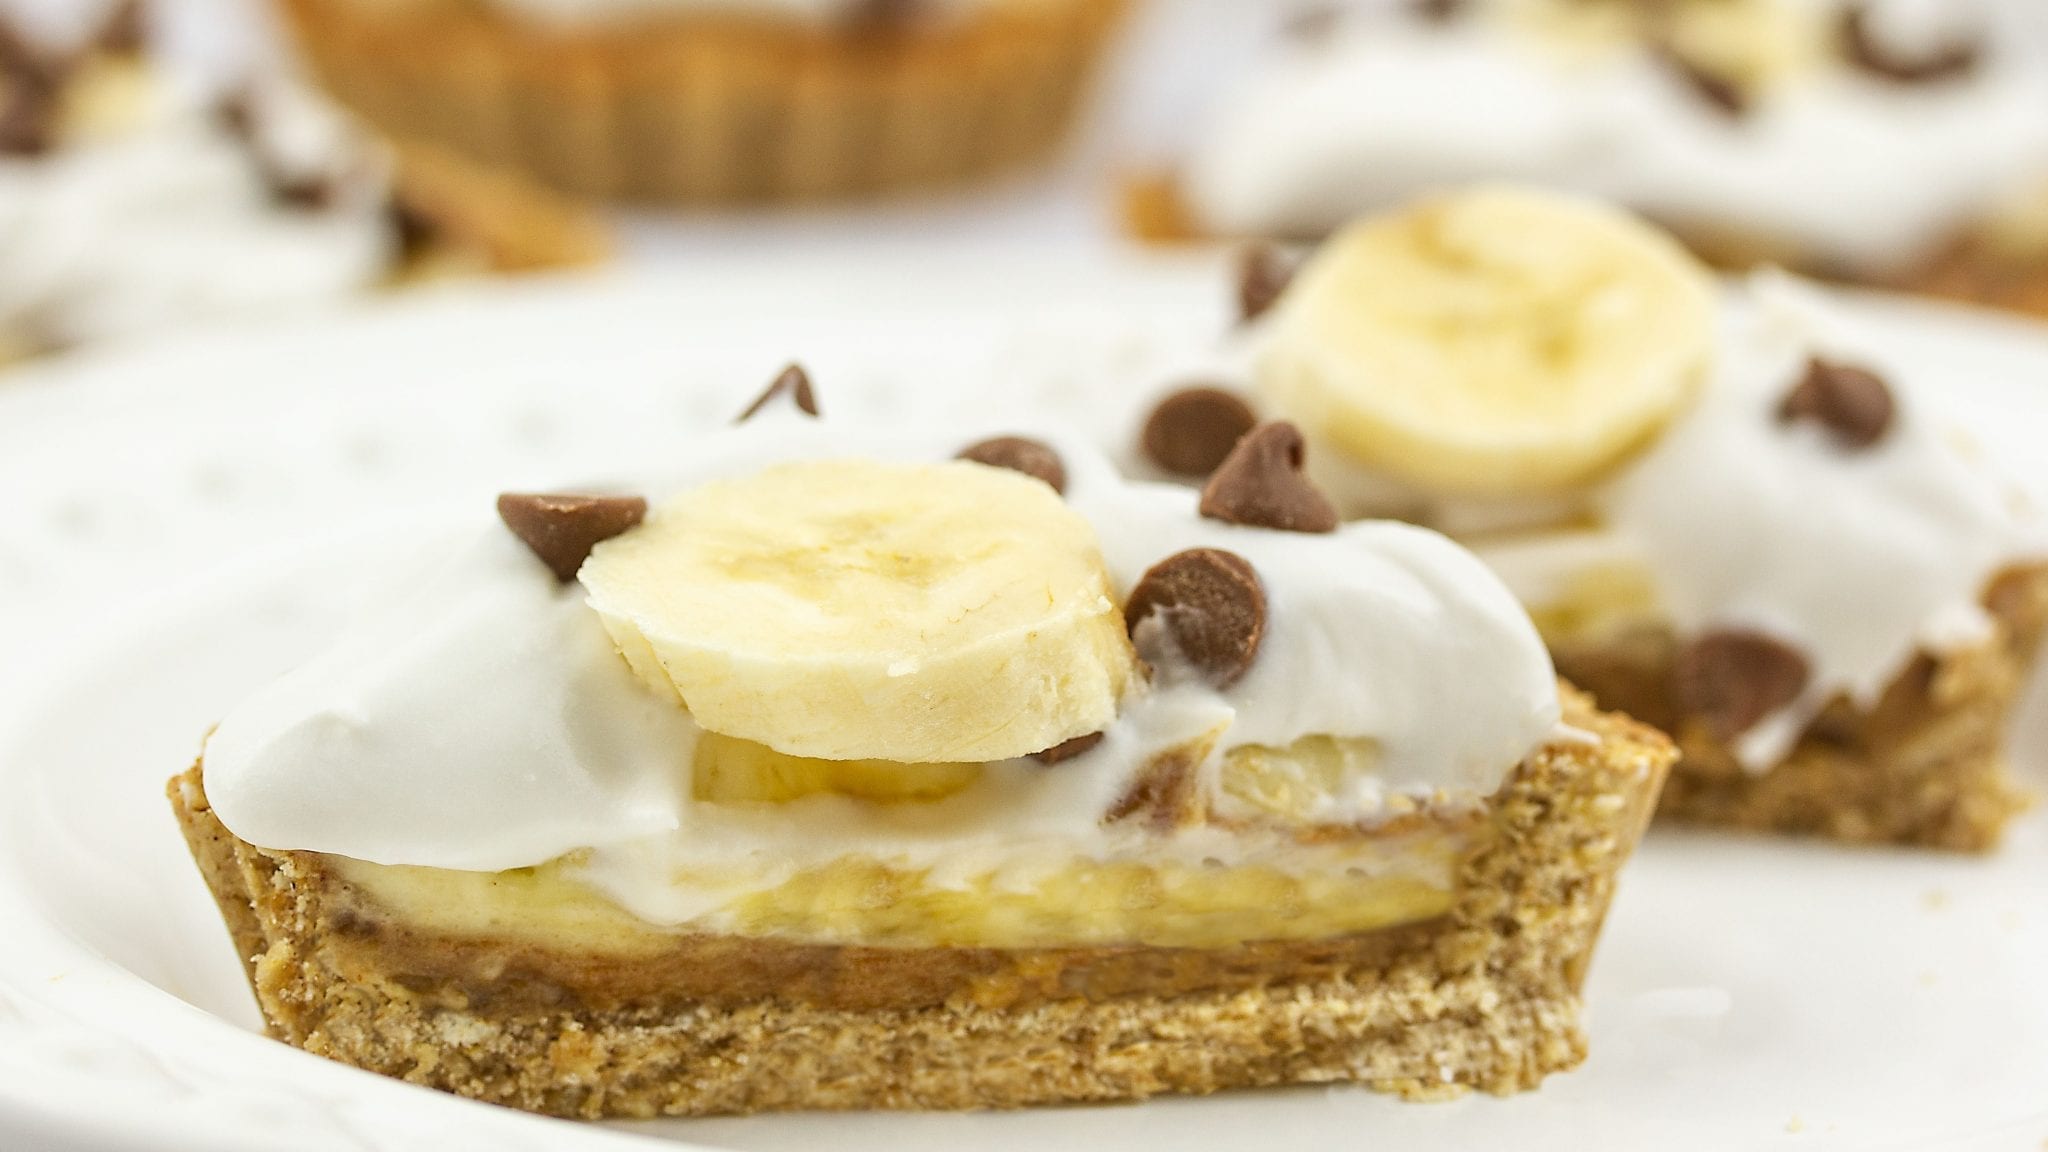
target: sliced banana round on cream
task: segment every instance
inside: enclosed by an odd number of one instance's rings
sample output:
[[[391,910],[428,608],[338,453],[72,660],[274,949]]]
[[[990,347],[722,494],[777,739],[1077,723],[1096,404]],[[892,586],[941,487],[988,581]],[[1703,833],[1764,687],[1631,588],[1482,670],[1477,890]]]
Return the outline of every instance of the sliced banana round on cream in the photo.
[[[1673,240],[1623,212],[1583,199],[1508,186],[1483,186],[1361,221],[1336,235],[1305,265],[1282,301],[1258,372],[1271,407],[1352,464],[1428,491],[1484,495],[1565,489],[1592,479],[1644,446],[1691,398],[1710,365],[1716,294],[1711,275]]]
[[[1025,756],[1101,730],[1111,721],[1136,665],[1092,526],[1039,479],[975,463],[896,464],[856,460],[818,460],[785,464],[696,488],[655,509],[642,526],[596,546],[579,573],[594,608],[638,677],[676,695],[703,729],[800,757],[928,764],[985,762]]]

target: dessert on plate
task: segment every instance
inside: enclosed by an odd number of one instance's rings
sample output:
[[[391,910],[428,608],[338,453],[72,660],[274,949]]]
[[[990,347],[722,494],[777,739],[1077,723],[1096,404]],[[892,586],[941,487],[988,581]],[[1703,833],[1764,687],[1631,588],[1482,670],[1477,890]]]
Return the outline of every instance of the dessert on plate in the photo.
[[[1578,991],[1613,887],[1676,751],[1663,736],[1561,687],[1533,624],[1485,566],[1436,532],[1394,522],[1344,525],[1300,472],[1300,435],[1284,423],[1258,428],[1204,490],[1128,482],[1080,439],[844,426],[817,419],[808,380],[789,372],[740,425],[692,447],[674,477],[596,494],[508,494],[452,526],[434,564],[317,658],[228,714],[168,794],[275,1037],[331,1058],[476,1098],[572,1117],[798,1109],[1004,1107],[1352,1080],[1411,1096],[1526,1089],[1583,1058]]]
[[[81,7],[83,35],[0,16],[0,247],[0,356],[9,359],[160,329],[193,319],[323,303],[400,282],[456,271],[514,270],[595,260],[603,254],[603,233],[588,217],[540,191],[430,148],[391,149],[369,138],[323,101],[280,77],[263,77],[220,91],[152,55],[141,3]]]
[[[1173,467],[1161,446],[1180,445],[1179,472],[1199,472],[1213,448],[1256,413],[1297,422],[1310,442],[1310,469],[1348,515],[1396,516],[1443,529],[1473,547],[1525,601],[1564,673],[1603,703],[1672,732],[1684,753],[1661,802],[1669,818],[1870,841],[1987,850],[2025,799],[2004,766],[2004,728],[2036,653],[2048,605],[2048,542],[2038,510],[1941,410],[1942,371],[1897,363],[1870,316],[1780,272],[1756,273],[1721,290],[1678,244],[1615,209],[1553,193],[1493,185],[1429,199],[1343,229],[1296,271],[1268,252],[1248,265],[1246,297],[1264,316],[1234,336],[1227,358],[1256,380],[1256,398],[1223,388],[1195,414],[1171,397],[1149,417],[1144,446],[1161,468]]]
[[[1771,262],[1807,274],[2048,311],[2048,49],[2031,6],[1963,0],[1462,0],[1456,3],[1339,4],[1283,34],[1239,84],[1230,86],[1172,176],[1133,185],[1133,223],[1147,233],[1306,239],[1323,236],[1355,216],[1472,179],[1506,179],[1596,195],[1627,206],[1667,227],[1716,264],[1735,269]]]
[[[339,98],[392,133],[434,141],[526,171],[576,193],[637,200],[730,203],[854,197],[961,181],[1046,160],[1067,134],[1125,0],[277,0],[314,70]]]

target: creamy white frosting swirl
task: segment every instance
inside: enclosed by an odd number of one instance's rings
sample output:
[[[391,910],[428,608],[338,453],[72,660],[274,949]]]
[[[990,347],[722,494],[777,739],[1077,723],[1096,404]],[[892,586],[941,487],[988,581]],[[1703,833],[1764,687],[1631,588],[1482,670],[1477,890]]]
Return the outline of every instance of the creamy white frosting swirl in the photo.
[[[1561,55],[1512,22],[1480,15],[1441,26],[1394,16],[1349,19],[1325,41],[1295,44],[1269,58],[1229,95],[1185,166],[1185,193],[1205,227],[1226,234],[1320,236],[1360,213],[1473,179],[1506,177],[1610,198],[1673,224],[1790,247],[1803,258],[1877,274],[1911,262],[2032,181],[2048,176],[2048,66],[2036,37],[2021,35],[1983,13],[1994,29],[1982,65],[1966,76],[1933,83],[1895,84],[1835,62],[1783,76],[1738,120],[1695,93],[1647,49]],[[1896,2],[1880,11],[1880,32],[1915,23]]]
[[[681,862],[768,858],[787,866],[848,851],[955,866],[1037,848],[1058,859],[1116,853],[1141,834],[1104,828],[1101,814],[1154,755],[1220,729],[1219,750],[1250,743],[1285,745],[1307,734],[1369,738],[1381,749],[1380,773],[1332,816],[1368,820],[1389,794],[1463,803],[1489,793],[1557,725],[1560,710],[1548,654],[1512,595],[1475,557],[1434,533],[1401,524],[1361,523],[1318,537],[1202,522],[1190,491],[1125,482],[1101,454],[1075,437],[1047,436],[1067,462],[1069,501],[1095,524],[1120,595],[1153,563],[1189,546],[1226,547],[1251,561],[1270,600],[1269,628],[1252,671],[1225,692],[1184,680],[1135,689],[1099,747],[1052,770],[1024,760],[989,765],[980,784],[937,804],[879,805],[817,795],[763,814],[691,801],[685,781],[696,732],[687,715],[634,680],[575,585],[565,590],[483,510],[463,529],[442,571],[368,617],[326,654],[233,710],[206,744],[207,793],[225,826],[256,845],[327,852],[375,862],[483,871],[538,864],[576,851],[583,872],[643,916],[673,922],[694,914],[664,880]],[[760,417],[692,449],[689,470],[649,490],[659,494],[792,459],[839,457],[944,461],[972,438],[942,433],[861,431],[780,414]],[[1218,831],[1196,830],[1180,847],[1195,857],[1240,857],[1255,848]]]
[[[266,90],[261,123],[265,147],[291,175],[329,182],[333,197],[315,210],[280,204],[250,151],[225,128],[196,84],[142,71],[108,81],[121,87],[107,116],[75,127],[46,155],[0,158],[0,331],[31,343],[61,346],[138,334],[205,317],[276,310],[342,298],[373,286],[389,274],[395,244],[385,213],[389,182],[383,159],[326,107],[294,89]]]

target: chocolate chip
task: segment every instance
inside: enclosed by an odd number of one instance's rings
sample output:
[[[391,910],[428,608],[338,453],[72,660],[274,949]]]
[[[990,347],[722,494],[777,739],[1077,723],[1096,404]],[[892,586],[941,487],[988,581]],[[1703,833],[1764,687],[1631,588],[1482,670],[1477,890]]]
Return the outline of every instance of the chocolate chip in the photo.
[[[1016,436],[1004,436],[981,441],[961,451],[956,458],[1018,472],[1042,481],[1058,493],[1064,494],[1067,476],[1062,460],[1054,449],[1040,441]]]
[[[338,190],[333,180],[323,176],[289,176],[266,167],[264,174],[266,182],[273,198],[281,206],[300,211],[317,212],[329,208],[338,197]]]
[[[4,16],[0,14],[0,76],[5,76],[10,87],[34,86],[52,92],[61,87],[74,62],[43,48]]]
[[[817,418],[819,410],[810,378],[800,365],[790,364],[765,391],[744,410],[735,423],[743,423],[757,415],[772,404],[780,403],[791,404],[806,415]]]
[[[56,92],[33,81],[19,79],[0,106],[0,154],[21,157],[35,157],[47,154],[55,144],[58,104]]]
[[[1215,687],[1226,688],[1241,678],[1254,662],[1263,638],[1267,614],[1266,598],[1252,564],[1236,554],[1219,549],[1197,548],[1169,556],[1148,570],[1132,590],[1125,608],[1127,626],[1135,639],[1141,624],[1157,614],[1174,650]]]
[[[1750,95],[1734,80],[1706,68],[1667,45],[1659,45],[1654,50],[1653,55],[1699,99],[1727,117],[1738,119],[1750,111]]]
[[[1209,480],[1202,493],[1199,510],[1204,517],[1228,523],[1279,530],[1312,533],[1333,533],[1341,522],[1331,502],[1304,476],[1305,445],[1299,429],[1288,421],[1263,424],[1244,436]]]
[[[265,111],[256,88],[244,85],[230,90],[218,97],[213,106],[214,119],[244,150],[274,201],[280,206],[302,211],[322,211],[332,206],[340,195],[336,179],[326,174],[307,175],[287,171],[266,143],[263,130]]]
[[[1258,420],[1249,405],[1235,393],[1215,387],[1200,386],[1181,389],[1163,398],[1148,417],[1141,434],[1141,447],[1153,463],[1170,472],[1187,477],[1207,477],[1221,465],[1245,434],[1254,429]]]
[[[387,201],[385,215],[392,233],[396,239],[401,260],[409,262],[420,258],[433,249],[440,237],[441,226],[431,215],[421,210],[402,196],[394,193]]]
[[[1844,55],[1852,65],[1878,78],[1905,84],[1933,83],[1960,78],[1976,70],[1984,53],[1980,42],[1946,44],[1917,59],[1902,58],[1885,44],[1873,25],[1870,4],[1855,4],[1841,10],[1839,29]]]
[[[641,523],[647,511],[647,501],[639,497],[617,497],[571,494],[507,494],[498,496],[497,509],[503,522],[565,584],[572,581],[595,545],[626,532]]]
[[[1681,650],[1674,667],[1674,692],[1682,713],[1702,720],[1717,739],[1728,740],[1741,736],[1770,714],[1795,701],[1805,689],[1810,677],[1810,664],[1801,652],[1770,636],[1753,631],[1729,630],[1707,633]]]
[[[1241,322],[1250,323],[1267,313],[1286,291],[1296,272],[1296,265],[1272,245],[1261,244],[1246,248],[1239,257],[1238,276],[1238,299]]]
[[[255,106],[256,98],[251,88],[239,85],[222,93],[215,99],[212,110],[214,119],[226,133],[245,146],[253,146],[257,132],[256,126],[257,114]]]
[[[1447,23],[1465,14],[1468,7],[1466,0],[1412,0],[1410,8],[1416,16],[1430,23],[1442,24]]]
[[[1101,731],[1073,738],[1045,750],[1032,754],[1031,758],[1041,764],[1051,766],[1082,755],[1092,750],[1102,742],[1104,735]]]
[[[1882,440],[1895,420],[1896,404],[1892,392],[1881,377],[1868,369],[1826,361],[1816,357],[1810,360],[1804,377],[1782,400],[1777,413],[1781,422],[1811,420],[1822,426],[1839,446],[1852,450],[1867,449]]]
[[[146,5],[140,0],[120,0],[102,22],[92,41],[92,48],[109,55],[132,56],[142,53],[147,46],[148,36]]]

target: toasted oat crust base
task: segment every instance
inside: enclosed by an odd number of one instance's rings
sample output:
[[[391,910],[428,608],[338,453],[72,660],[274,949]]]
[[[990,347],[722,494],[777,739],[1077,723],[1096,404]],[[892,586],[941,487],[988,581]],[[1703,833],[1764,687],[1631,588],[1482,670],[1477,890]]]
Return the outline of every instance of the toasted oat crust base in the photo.
[[[694,1115],[785,1109],[964,1109],[1115,1100],[1276,1084],[1354,1081],[1413,1097],[1524,1090],[1584,1058],[1578,991],[1619,871],[1638,839],[1675,751],[1659,733],[1621,717],[1597,714],[1572,693],[1566,719],[1598,742],[1559,741],[1535,753],[1492,801],[1484,843],[1462,867],[1460,904],[1445,918],[1352,939],[1222,949],[868,949],[682,935],[666,955],[604,964],[483,940],[426,941],[370,919],[314,854],[260,850],[228,834],[206,804],[201,765],[170,781],[169,796],[194,855],[222,910],[272,1035],[320,1055],[475,1098],[567,1117]],[[772,994],[759,994],[762,970],[795,975]],[[733,975],[721,988],[704,982],[722,970]]]
[[[1646,626],[1616,635],[1552,642],[1560,672],[1594,693],[1605,706],[1618,708],[1674,734],[1684,754],[1662,796],[1659,819],[1837,839],[1980,852],[1996,847],[2007,824],[2031,802],[2007,769],[2003,747],[2013,708],[2034,663],[2048,619],[2048,565],[2010,569],[1992,582],[1983,600],[1997,624],[1995,635],[1983,644],[1937,658],[1919,655],[1874,705],[1864,710],[1838,700],[1823,713],[1784,760],[1760,775],[1744,771],[1729,748],[1696,722],[1679,715],[1669,684],[1678,643],[1667,628]]]
[[[837,199],[956,183],[1045,161],[1063,142],[1127,0],[1056,0],[988,6],[963,19],[850,27],[743,13],[695,11],[613,22],[550,24],[472,0],[275,0],[314,72],[337,97],[399,138],[437,141],[483,160],[521,170],[573,194],[642,201],[724,204]]]

